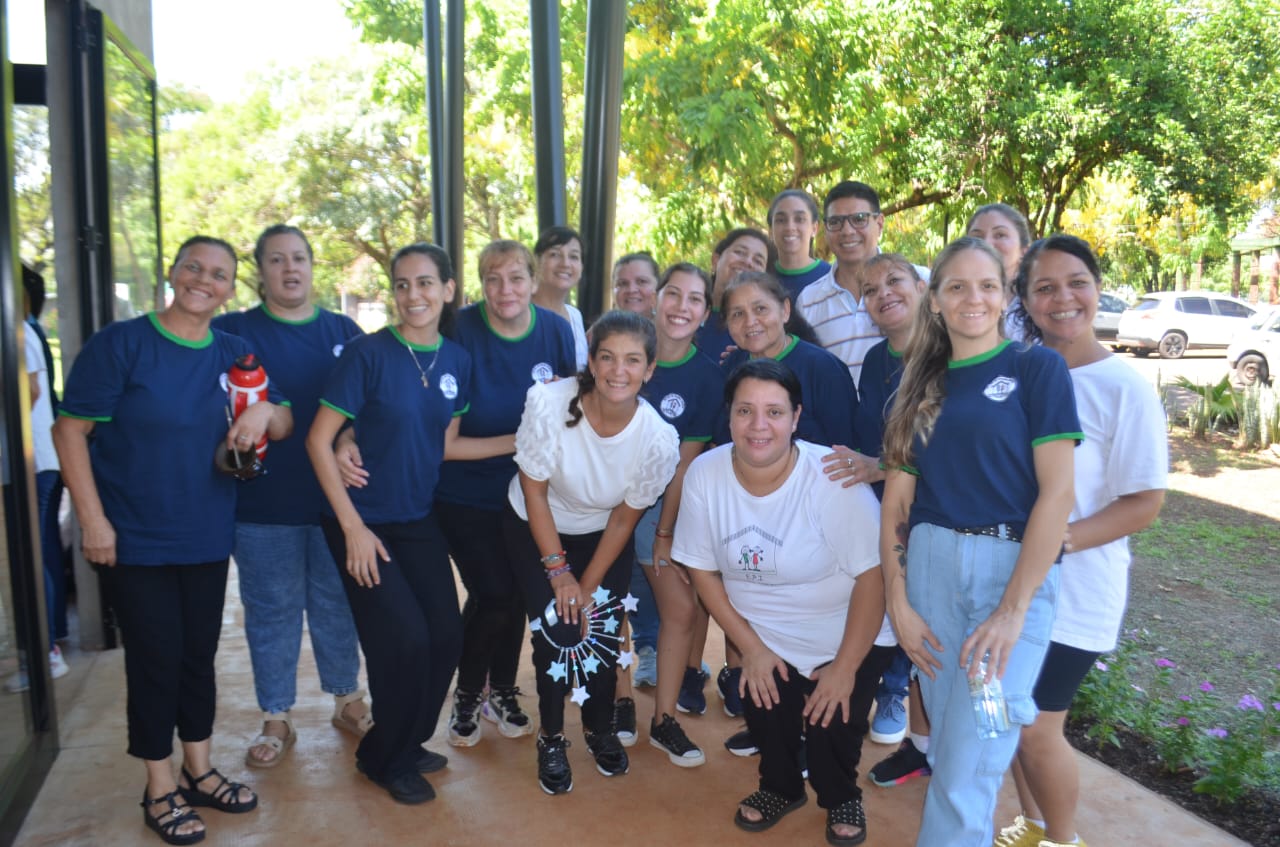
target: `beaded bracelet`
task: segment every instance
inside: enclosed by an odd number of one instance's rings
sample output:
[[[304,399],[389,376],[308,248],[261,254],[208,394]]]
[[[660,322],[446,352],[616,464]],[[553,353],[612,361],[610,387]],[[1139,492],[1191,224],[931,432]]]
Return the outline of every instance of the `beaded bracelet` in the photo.
[[[545,574],[547,579],[551,580],[557,577],[571,572],[571,568],[567,562],[559,566],[546,569]]]
[[[548,568],[557,566],[565,563],[566,559],[566,551],[562,550],[557,553],[550,554],[542,557],[540,560],[543,566]]]

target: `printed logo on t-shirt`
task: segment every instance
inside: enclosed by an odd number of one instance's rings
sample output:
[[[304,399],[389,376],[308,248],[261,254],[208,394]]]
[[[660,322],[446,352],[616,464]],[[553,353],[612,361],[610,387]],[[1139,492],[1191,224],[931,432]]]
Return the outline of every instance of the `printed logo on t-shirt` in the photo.
[[[990,399],[996,402],[1003,402],[1009,398],[1017,389],[1017,381],[1014,377],[1000,376],[992,380],[983,390],[983,394]]]
[[[546,383],[552,380],[554,376],[554,372],[550,364],[543,362],[538,362],[532,369],[531,375],[534,382],[539,383]]]
[[[332,349],[333,356],[336,358],[340,357],[341,354],[344,348],[343,344],[339,343],[334,345]]]
[[[738,578],[753,582],[764,583],[772,583],[777,574],[776,552],[781,540],[755,525],[750,525],[732,534],[724,540],[731,563],[731,570]]]
[[[685,410],[686,405],[682,395],[671,393],[662,398],[659,407],[662,414],[669,419],[675,419],[681,416]]]
[[[441,376],[439,383],[442,394],[447,398],[452,400],[456,398],[458,393],[458,386],[456,378],[451,374],[446,373]]]

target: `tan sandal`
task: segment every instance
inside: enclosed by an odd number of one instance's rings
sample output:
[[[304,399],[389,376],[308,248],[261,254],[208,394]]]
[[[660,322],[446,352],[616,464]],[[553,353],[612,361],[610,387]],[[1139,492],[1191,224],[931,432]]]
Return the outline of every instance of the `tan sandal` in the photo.
[[[352,718],[346,714],[346,707],[351,704],[363,701],[366,693],[363,689],[345,695],[335,696],[335,709],[331,721],[334,726],[350,733],[361,739],[373,726],[372,709],[366,706],[365,712],[358,717]]]
[[[264,724],[269,721],[283,722],[287,728],[287,735],[283,738],[263,732],[254,739],[245,755],[245,762],[247,766],[257,768],[273,768],[279,764],[296,741],[297,735],[288,713],[269,713],[263,712],[263,718]],[[258,759],[253,756],[251,750],[256,747],[268,747],[272,752],[272,756],[267,759]]]

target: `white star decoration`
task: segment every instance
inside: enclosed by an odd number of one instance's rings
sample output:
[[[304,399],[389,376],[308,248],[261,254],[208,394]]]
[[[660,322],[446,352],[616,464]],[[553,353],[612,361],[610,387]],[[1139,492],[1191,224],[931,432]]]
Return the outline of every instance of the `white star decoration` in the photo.
[[[570,699],[577,705],[582,706],[590,697],[584,687],[579,686],[573,689]]]
[[[530,628],[536,638],[540,635],[558,654],[544,671],[556,683],[563,683],[571,692],[570,699],[581,707],[590,697],[585,686],[590,677],[614,663],[627,670],[638,662],[637,654],[626,646],[626,639],[619,634],[623,610],[636,611],[639,600],[628,593],[624,599],[614,596],[607,588],[599,587],[591,593],[591,602],[585,603],[579,611],[587,623],[585,635],[576,627],[562,627],[554,599],[549,602],[541,615],[530,621]],[[554,637],[558,635],[568,636],[571,643],[560,644]]]
[[[587,657],[582,663],[585,675],[595,674],[601,664],[599,659],[593,655]]]
[[[638,599],[629,593],[621,600],[623,608],[626,612],[636,612],[638,607]]]
[[[602,586],[599,586],[592,594],[592,599],[596,605],[604,605],[610,598],[610,592]]]
[[[637,659],[636,654],[632,651],[627,650],[620,653],[618,657],[618,666],[624,669],[628,669]]]
[[[604,632],[611,634],[616,634],[619,624],[618,619],[610,617],[605,619],[603,625]]]
[[[552,662],[546,672],[554,681],[559,681],[567,678],[565,662]]]
[[[538,632],[542,630],[542,624],[540,619],[535,619],[530,621],[530,628],[532,632]]]

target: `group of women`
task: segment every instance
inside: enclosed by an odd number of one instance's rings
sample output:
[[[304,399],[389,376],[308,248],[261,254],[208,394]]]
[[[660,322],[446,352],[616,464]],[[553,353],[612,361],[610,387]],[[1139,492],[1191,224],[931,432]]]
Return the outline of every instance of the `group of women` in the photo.
[[[1113,646],[1126,592],[1127,535],[1155,519],[1166,469],[1161,411],[1148,390],[1092,337],[1101,279],[1089,245],[1065,235],[1009,250],[966,236],[941,251],[927,283],[897,254],[876,255],[861,267],[862,301],[886,339],[868,354],[856,388],[847,366],[815,341],[784,283],[822,268],[812,257],[816,203],[785,191],[770,210],[771,233],[734,229],[713,251],[713,277],[687,262],[659,271],[647,253],[624,256],[615,269],[616,308],[587,328],[566,296],[581,279],[583,243],[568,227],[548,229],[532,253],[515,241],[493,241],[478,257],[483,301],[454,312],[457,275],[448,254],[431,244],[405,246],[389,263],[397,322],[371,335],[310,302],[312,250],[300,230],[271,226],[256,243],[260,306],[213,320],[232,293],[237,259],[229,244],[200,235],[181,245],[169,275],[173,301],[164,311],[110,326],[90,339],[71,373],[54,436],[90,560],[103,566],[125,640],[130,753],[145,761],[144,822],[170,844],[193,844],[206,834],[195,806],[246,813],[258,797],[210,765],[214,664],[229,557],[234,549],[263,727],[245,755],[250,767],[277,766],[298,738],[291,717],[303,617],[307,617],[322,688],[335,697],[333,724],[357,736],[356,768],[400,803],[422,803],[435,795],[426,775],[448,764],[427,748],[457,670],[447,741],[462,748],[479,742],[486,721],[508,738],[536,734],[538,785],[550,795],[573,788],[564,717],[566,696],[581,706],[586,749],[601,775],[624,775],[636,734],[634,701],[616,673],[632,659],[624,635],[635,562],[651,588],[660,625],[650,743],[683,768],[706,760],[679,722],[681,684],[698,671],[708,611],[732,642],[729,691],[760,756],[759,785],[733,815],[741,829],[761,831],[805,802],[804,769],[827,815],[826,840],[848,846],[867,837],[856,769],[874,689],[898,642],[916,666],[932,733],[913,722],[911,749],[933,768],[918,844],[990,844],[999,775],[1014,761],[1023,814],[997,837],[1000,845],[1073,843],[1076,790],[1061,721],[1075,688],[1098,654]],[[1002,679],[1011,728],[988,738],[977,733],[968,693],[977,675]],[[232,419],[227,410],[226,371],[252,353],[266,366],[270,394]],[[208,451],[248,458],[269,437],[266,476],[243,483],[217,471]],[[523,633],[531,633],[538,704],[536,725],[521,707],[516,679]],[[179,779],[169,763],[175,725],[184,750]],[[373,704],[358,690],[359,644]],[[998,204],[975,215],[974,236],[986,215],[1018,214]],[[449,558],[468,592],[460,613]],[[851,450],[883,458],[872,475]]]

